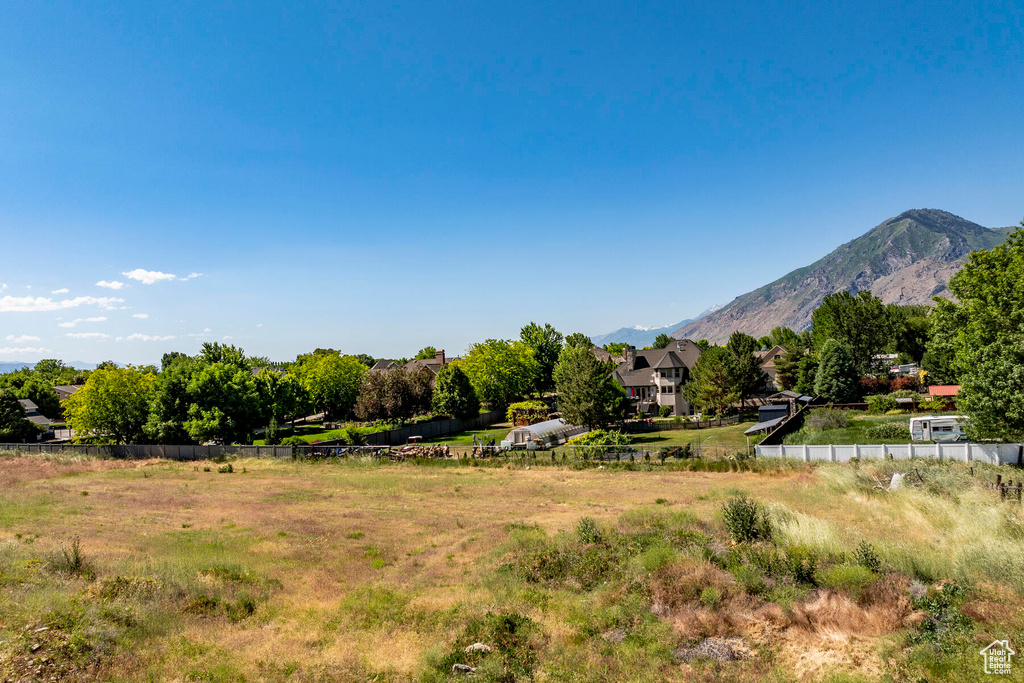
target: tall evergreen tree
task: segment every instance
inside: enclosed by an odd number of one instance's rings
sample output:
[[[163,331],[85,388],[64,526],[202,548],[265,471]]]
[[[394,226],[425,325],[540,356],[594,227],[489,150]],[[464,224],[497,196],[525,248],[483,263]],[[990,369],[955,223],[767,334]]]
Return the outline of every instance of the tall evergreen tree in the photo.
[[[849,350],[845,345],[833,339],[826,341],[820,354],[814,389],[816,394],[833,403],[846,403],[854,401],[858,398],[859,384],[859,374]]]
[[[623,389],[614,380],[611,375],[612,368],[598,360],[589,348],[567,347],[562,350],[554,370],[555,383],[558,394],[558,406],[564,420],[570,424],[581,425],[594,429],[601,428],[624,418],[629,404]]]
[[[761,368],[761,360],[755,354],[759,347],[757,340],[749,335],[736,331],[731,336],[725,348],[729,351],[730,376],[735,393],[740,397],[741,409],[745,407],[746,399],[762,392],[768,381],[768,376]]]
[[[724,347],[709,346],[702,354],[692,370],[689,381],[684,385],[683,392],[688,402],[705,410],[723,414],[731,404],[738,399],[739,395],[735,388],[736,383],[731,374],[732,368],[732,354]]]

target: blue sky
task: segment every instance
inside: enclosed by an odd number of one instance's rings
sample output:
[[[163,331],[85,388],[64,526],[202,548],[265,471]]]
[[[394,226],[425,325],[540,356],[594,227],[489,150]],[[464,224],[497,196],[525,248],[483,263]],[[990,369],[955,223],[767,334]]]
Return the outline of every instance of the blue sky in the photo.
[[[487,337],[513,337],[530,319],[596,335],[624,325],[669,325],[774,279],[908,208],[942,208],[989,227],[1017,224],[1024,215],[1023,2],[987,3],[401,3],[204,3],[7,2],[0,33],[0,361],[61,357],[67,360],[153,362],[169,349],[194,353],[202,340],[228,340],[258,354],[284,360],[321,345],[380,356],[405,356],[428,344],[456,353]]]

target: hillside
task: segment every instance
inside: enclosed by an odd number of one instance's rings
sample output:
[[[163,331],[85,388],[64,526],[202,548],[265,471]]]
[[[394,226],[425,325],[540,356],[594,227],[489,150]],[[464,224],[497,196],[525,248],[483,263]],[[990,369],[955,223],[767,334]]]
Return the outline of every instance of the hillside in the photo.
[[[784,325],[798,331],[809,328],[813,311],[827,294],[845,290],[853,292],[869,289],[887,303],[928,304],[933,296],[948,296],[948,281],[973,250],[990,249],[1003,241],[1011,228],[989,229],[944,211],[932,209],[909,210],[887,220],[861,236],[841,246],[815,263],[794,271],[771,283],[739,297],[712,314],[679,327],[671,335],[678,338],[705,339],[718,343],[725,340],[736,329],[757,336],[765,336],[773,327]]]

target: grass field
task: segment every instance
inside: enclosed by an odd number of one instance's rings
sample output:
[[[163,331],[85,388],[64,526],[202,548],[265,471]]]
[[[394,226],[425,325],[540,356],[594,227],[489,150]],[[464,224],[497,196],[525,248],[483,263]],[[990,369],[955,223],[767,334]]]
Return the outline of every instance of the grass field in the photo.
[[[845,411],[848,418],[848,427],[833,429],[814,429],[808,425],[786,437],[783,443],[790,444],[872,444],[895,443],[909,443],[911,439],[875,438],[870,436],[868,430],[877,425],[893,423],[909,426],[910,414],[888,415],[879,415],[856,411]]]
[[[1024,635],[1024,520],[1019,503],[1003,503],[984,485],[996,470],[948,463],[918,463],[924,482],[889,494],[873,487],[896,463],[810,466],[786,462],[722,464],[734,471],[685,471],[648,465],[595,467],[442,462],[432,466],[364,461],[332,464],[258,460],[211,463],[127,462],[0,455],[0,680],[165,681],[432,681],[468,679],[451,673],[453,664],[478,667],[472,681],[609,681],[982,680],[980,649],[998,637],[1016,646]],[[771,537],[737,542],[725,525],[722,505],[742,493],[759,502]],[[493,649],[465,651],[477,641]],[[720,656],[723,647],[743,658]]]

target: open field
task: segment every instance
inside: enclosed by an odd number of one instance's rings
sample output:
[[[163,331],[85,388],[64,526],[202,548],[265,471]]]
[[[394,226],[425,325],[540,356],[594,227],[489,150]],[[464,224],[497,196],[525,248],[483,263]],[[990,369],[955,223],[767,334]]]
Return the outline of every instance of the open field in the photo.
[[[453,663],[479,666],[473,680],[609,681],[976,680],[984,677],[977,651],[998,637],[1018,643],[1024,635],[1024,521],[1019,503],[1002,502],[985,484],[997,470],[931,462],[915,463],[925,482],[890,493],[873,488],[896,463],[809,466],[787,462],[733,464],[765,471],[690,471],[641,465],[575,468],[444,462],[431,466],[365,462],[297,464],[289,461],[237,460],[230,463],[133,462],[15,457],[0,455],[0,680],[223,681],[449,680]],[[771,538],[734,543],[723,521],[722,505],[739,494],[751,495],[768,515]],[[494,648],[491,652],[463,652],[476,641]],[[744,657],[712,656],[724,648]]]

